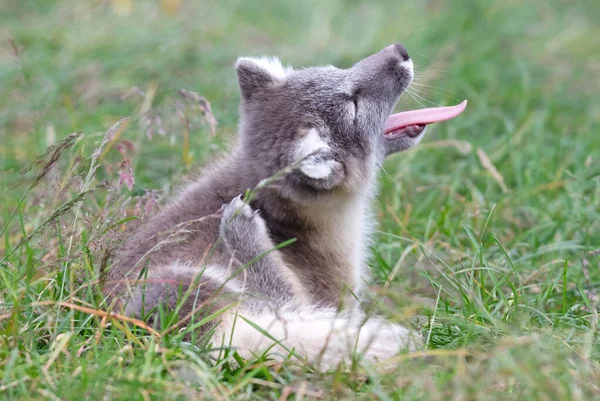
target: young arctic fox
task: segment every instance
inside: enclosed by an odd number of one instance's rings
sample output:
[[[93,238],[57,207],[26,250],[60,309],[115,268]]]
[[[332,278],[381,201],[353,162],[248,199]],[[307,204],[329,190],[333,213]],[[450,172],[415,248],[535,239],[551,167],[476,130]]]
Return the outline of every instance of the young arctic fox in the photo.
[[[371,362],[384,361],[402,350],[415,348],[419,342],[408,329],[376,317],[365,319],[355,308],[339,313],[338,306],[344,293],[359,293],[368,276],[366,262],[370,237],[373,227],[372,202],[377,190],[377,175],[385,156],[416,146],[422,138],[427,124],[453,118],[463,111],[466,101],[457,106],[413,111],[390,115],[399,98],[413,78],[413,64],[403,44],[394,44],[346,69],[329,66],[296,70],[283,65],[275,58],[239,58],[236,65],[241,95],[239,141],[230,156],[206,169],[201,177],[189,186],[159,214],[145,223],[124,246],[108,276],[107,292],[125,298],[127,315],[142,316],[158,306],[177,312],[186,323],[204,333],[214,329],[213,344],[231,346],[246,358],[269,351],[272,356],[294,354],[324,368],[330,368],[341,362],[349,362],[355,352]],[[234,301],[236,305],[207,323],[199,324],[201,320]],[[250,189],[256,189],[248,199],[243,195]]]

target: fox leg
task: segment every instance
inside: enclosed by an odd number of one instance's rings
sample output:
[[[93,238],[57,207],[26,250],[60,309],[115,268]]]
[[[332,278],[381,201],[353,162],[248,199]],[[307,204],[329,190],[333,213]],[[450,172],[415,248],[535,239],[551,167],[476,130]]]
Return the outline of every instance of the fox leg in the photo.
[[[268,229],[264,219],[238,196],[223,207],[223,215],[220,226],[220,235],[230,255],[243,270],[240,279],[245,280],[248,289],[261,295],[265,296],[280,306],[284,305],[304,303],[305,297],[305,292],[297,276],[286,266],[269,235]]]

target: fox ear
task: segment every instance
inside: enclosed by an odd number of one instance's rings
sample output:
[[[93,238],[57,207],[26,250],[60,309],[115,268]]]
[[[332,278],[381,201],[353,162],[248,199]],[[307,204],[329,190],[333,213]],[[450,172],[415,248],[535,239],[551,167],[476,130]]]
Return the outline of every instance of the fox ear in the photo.
[[[251,99],[253,95],[272,85],[284,83],[286,79],[286,75],[290,70],[283,67],[279,59],[270,57],[253,58],[249,57],[242,57],[237,60],[235,67],[237,71],[241,94],[244,99]]]

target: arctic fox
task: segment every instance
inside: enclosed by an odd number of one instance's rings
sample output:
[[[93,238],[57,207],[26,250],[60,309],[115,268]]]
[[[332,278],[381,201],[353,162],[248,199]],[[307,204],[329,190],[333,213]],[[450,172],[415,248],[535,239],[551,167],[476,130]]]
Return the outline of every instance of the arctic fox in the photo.
[[[238,58],[236,66],[241,98],[238,144],[229,156],[209,167],[171,203],[142,226],[122,248],[108,278],[107,292],[123,297],[128,315],[141,316],[159,305],[176,313],[201,334],[214,329],[213,346],[228,345],[247,358],[268,351],[273,357],[294,355],[327,370],[358,355],[372,363],[382,362],[404,349],[414,349],[419,343],[418,336],[403,327],[376,317],[365,318],[354,307],[340,312],[338,306],[346,294],[359,294],[363,283],[368,280],[367,262],[369,241],[374,225],[372,202],[377,192],[377,174],[386,156],[409,148],[420,142],[427,124],[453,118],[462,112],[467,102],[456,106],[389,114],[413,78],[413,62],[402,44],[391,45],[344,70],[331,66],[296,69],[283,66],[277,58]],[[203,324],[201,319],[221,310],[234,301],[235,306]]]

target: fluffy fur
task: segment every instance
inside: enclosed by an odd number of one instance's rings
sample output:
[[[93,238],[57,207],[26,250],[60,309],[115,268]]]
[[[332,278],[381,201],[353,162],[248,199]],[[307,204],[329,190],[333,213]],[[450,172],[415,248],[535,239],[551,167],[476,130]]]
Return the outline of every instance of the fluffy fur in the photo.
[[[377,191],[377,174],[385,156],[416,144],[419,138],[410,143],[383,140],[384,122],[413,77],[412,65],[401,45],[392,45],[346,69],[331,67],[316,67],[299,70],[284,68],[278,60],[267,58],[240,58],[236,64],[241,96],[239,142],[229,157],[210,167],[159,214],[145,223],[124,246],[109,273],[107,292],[126,300],[126,314],[139,316],[160,304],[196,321],[228,303],[239,303],[219,320],[206,325],[199,330],[216,329],[215,344],[220,340],[247,356],[269,350],[274,355],[288,355],[291,349],[300,357],[329,369],[342,361],[349,362],[355,352],[373,362],[383,360],[404,349],[413,348],[418,342],[407,329],[375,317],[367,319],[355,310],[338,313],[338,305],[350,291],[360,292],[362,283],[368,280],[366,267],[367,251],[373,224],[372,201]],[[241,196],[249,189],[255,189],[252,197],[246,201]],[[143,267],[147,267],[146,280],[137,280]],[[279,249],[275,246],[291,239],[296,241]],[[254,325],[271,333],[265,337]]]

